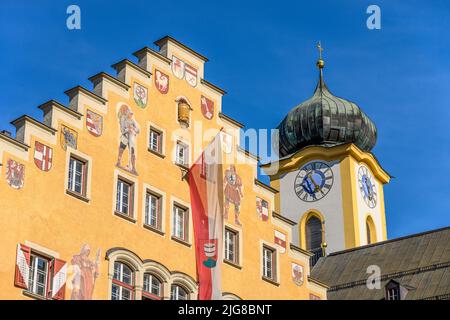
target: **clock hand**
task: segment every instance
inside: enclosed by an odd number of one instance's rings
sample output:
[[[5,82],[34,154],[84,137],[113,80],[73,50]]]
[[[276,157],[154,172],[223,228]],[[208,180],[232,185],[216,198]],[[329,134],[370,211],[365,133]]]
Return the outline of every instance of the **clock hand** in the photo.
[[[319,189],[320,191],[320,188],[313,178],[312,175],[311,171],[308,175],[308,177],[312,182],[313,183],[315,188],[314,189],[314,190],[316,193]]]

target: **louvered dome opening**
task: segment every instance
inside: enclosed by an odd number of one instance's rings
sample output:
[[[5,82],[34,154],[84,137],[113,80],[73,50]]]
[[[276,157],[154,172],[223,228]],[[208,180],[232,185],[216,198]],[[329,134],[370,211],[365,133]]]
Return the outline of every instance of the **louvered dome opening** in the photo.
[[[307,250],[313,251],[311,250],[321,249],[322,237],[322,233],[321,222],[319,218],[312,216],[314,217],[309,218],[306,224],[306,236]]]
[[[306,249],[315,255],[310,259],[311,267],[315,264],[323,254],[322,247],[322,223],[320,219],[312,215],[306,222]]]

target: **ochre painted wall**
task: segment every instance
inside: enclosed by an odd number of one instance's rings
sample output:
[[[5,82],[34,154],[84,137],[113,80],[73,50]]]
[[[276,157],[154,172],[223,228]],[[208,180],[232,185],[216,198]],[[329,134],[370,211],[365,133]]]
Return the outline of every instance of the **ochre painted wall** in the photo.
[[[193,134],[195,121],[201,122],[203,129],[225,130],[234,134],[235,148],[240,139],[234,124],[219,117],[221,109],[221,94],[198,81],[197,87],[191,87],[185,80],[177,79],[170,70],[170,64],[156,57],[148,70],[153,74],[149,79],[134,68],[126,67],[129,90],[125,90],[104,80],[106,105],[78,94],[80,103],[71,106],[84,116],[79,120],[55,109],[55,135],[51,135],[27,122],[25,133],[25,143],[31,147],[25,151],[4,139],[0,139],[0,200],[2,211],[0,215],[0,233],[2,256],[0,263],[0,299],[27,299],[22,290],[14,286],[14,274],[17,244],[32,243],[58,253],[60,259],[70,262],[73,255],[78,254],[83,244],[89,244],[91,248],[90,260],[94,260],[97,249],[101,248],[100,271],[93,295],[94,299],[109,299],[111,281],[110,266],[105,254],[107,250],[118,247],[126,248],[143,260],[148,259],[154,260],[163,265],[171,272],[181,272],[196,280],[195,256],[194,247],[181,244],[171,239],[171,220],[172,198],[185,203],[190,203],[188,182],[182,179],[182,169],[174,164],[172,154],[175,143],[172,139],[173,134],[180,135],[189,142],[189,134]],[[234,211],[230,209],[229,224],[242,232],[242,254],[241,269],[223,263],[223,291],[232,293],[244,299],[309,299],[310,292],[326,299],[325,288],[308,280],[309,270],[308,255],[288,248],[285,254],[278,252],[278,286],[261,279],[261,260],[262,240],[274,247],[274,229],[280,230],[290,236],[289,225],[271,216],[268,222],[260,221],[256,212],[256,195],[268,200],[270,212],[274,209],[274,193],[254,184],[257,163],[242,152],[237,152],[236,157],[246,159],[247,163],[238,165],[237,170],[243,181],[244,193],[240,217],[243,227],[234,226]],[[71,149],[63,150],[60,143],[62,123],[78,132],[78,147],[74,154],[89,159],[90,174],[88,195],[89,203],[66,194],[67,160]],[[130,106],[141,129],[137,139],[137,177],[116,167],[119,140],[118,103],[125,103]],[[143,228],[144,211],[144,183],[165,192],[164,235]],[[132,222],[114,215],[115,195],[115,172],[134,179],[136,202],[135,215],[136,221]],[[7,159],[13,159],[26,166],[24,187],[18,190],[11,188],[5,180]],[[150,122],[165,130],[165,158],[160,157],[148,151],[148,130]],[[41,171],[33,162],[34,145],[37,140],[53,148],[52,169],[47,172]],[[177,119],[177,108],[175,100],[180,96],[186,97],[192,106],[191,125],[188,129],[181,129]],[[103,134],[96,138],[87,131],[85,123],[86,108],[103,116]],[[133,84],[135,80],[148,88],[148,106],[143,109],[137,106],[133,98]],[[154,81],[155,67],[170,76],[169,92],[165,95],[156,90]],[[200,99],[202,94],[213,100],[215,104],[213,120],[206,120],[200,110]],[[298,287],[291,279],[291,261],[304,266],[304,284]],[[198,62],[192,54],[169,42],[172,49],[193,65]],[[200,153],[191,145],[191,162]],[[70,289],[66,288],[66,299],[70,299]],[[189,229],[193,240],[192,222]],[[127,150],[122,161],[127,160]],[[203,147],[209,142],[205,139]]]

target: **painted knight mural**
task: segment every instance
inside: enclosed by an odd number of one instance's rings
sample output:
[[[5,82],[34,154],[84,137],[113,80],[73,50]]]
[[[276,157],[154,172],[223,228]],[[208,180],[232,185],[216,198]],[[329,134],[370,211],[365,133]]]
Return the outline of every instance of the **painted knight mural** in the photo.
[[[118,156],[116,166],[120,168],[128,171],[133,174],[138,175],[136,168],[137,154],[136,149],[137,137],[140,132],[140,128],[137,122],[134,117],[134,113],[129,106],[125,104],[121,104],[119,107],[118,115],[120,130],[120,138]],[[124,153],[127,149],[128,153],[128,163],[124,166],[122,165],[122,161]]]

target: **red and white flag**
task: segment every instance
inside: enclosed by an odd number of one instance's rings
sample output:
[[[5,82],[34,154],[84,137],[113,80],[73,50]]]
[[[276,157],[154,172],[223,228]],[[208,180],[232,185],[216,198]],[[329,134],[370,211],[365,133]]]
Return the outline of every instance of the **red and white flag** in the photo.
[[[188,174],[194,231],[196,255],[197,274],[199,285],[199,300],[218,300],[222,299],[221,281],[221,269],[223,234],[223,192],[222,149],[220,135],[219,133],[213,141],[203,152],[199,158],[191,167]]]
[[[37,141],[35,141],[34,161],[36,165],[40,170],[44,171],[48,171],[51,169],[52,163],[53,149]]]

